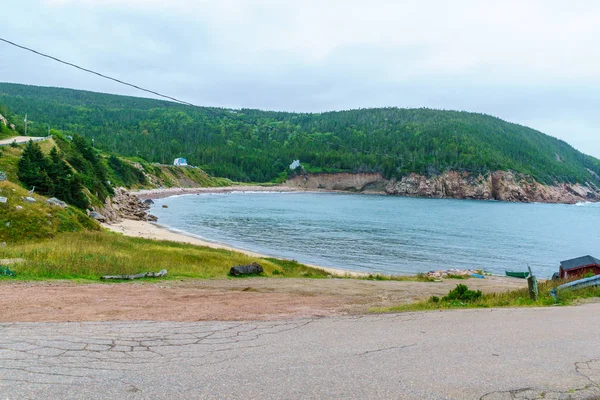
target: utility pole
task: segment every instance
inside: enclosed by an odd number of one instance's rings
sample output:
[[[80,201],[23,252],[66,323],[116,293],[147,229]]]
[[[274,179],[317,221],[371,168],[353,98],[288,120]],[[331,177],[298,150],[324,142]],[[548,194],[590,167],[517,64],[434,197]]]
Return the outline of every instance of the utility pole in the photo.
[[[24,134],[24,136],[27,136],[27,113],[24,120],[25,127]]]

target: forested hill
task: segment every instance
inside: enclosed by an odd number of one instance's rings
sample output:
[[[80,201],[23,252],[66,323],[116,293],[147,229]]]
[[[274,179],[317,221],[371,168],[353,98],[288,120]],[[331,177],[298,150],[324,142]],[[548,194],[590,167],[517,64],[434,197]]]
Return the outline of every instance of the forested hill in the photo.
[[[529,175],[544,183],[599,181],[600,161],[579,152],[566,143],[537,131],[483,114],[425,109],[401,109],[395,108],[365,109],[314,114],[190,107],[164,101],[104,94],[75,90],[0,83],[0,114],[8,114],[13,121],[22,121],[26,112],[31,123],[27,131],[32,134],[44,135],[49,127],[93,138],[97,147],[127,156],[138,156],[152,162],[169,163],[176,157],[186,157],[191,164],[200,166],[214,175],[241,181],[264,182],[284,178],[292,161],[298,158],[309,171],[344,171],[357,172],[378,171],[388,178],[397,177],[413,172],[432,175],[449,170],[471,171],[475,173],[500,170],[510,170]]]

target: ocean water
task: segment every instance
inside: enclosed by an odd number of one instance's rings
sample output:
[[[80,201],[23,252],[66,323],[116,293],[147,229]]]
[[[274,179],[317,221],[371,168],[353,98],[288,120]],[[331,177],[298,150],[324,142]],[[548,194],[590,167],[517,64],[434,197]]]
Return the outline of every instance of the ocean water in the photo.
[[[439,269],[458,268],[482,269],[497,274],[504,274],[505,270],[526,270],[528,263],[539,277],[550,277],[558,268],[560,261],[588,254],[600,257],[600,204],[557,205],[551,204],[527,204],[462,200],[410,198],[390,196],[320,193],[285,193],[236,192],[227,194],[207,194],[178,196],[157,200],[151,211],[162,225],[196,235],[202,238],[269,255],[291,259],[306,263],[372,273],[411,274]]]

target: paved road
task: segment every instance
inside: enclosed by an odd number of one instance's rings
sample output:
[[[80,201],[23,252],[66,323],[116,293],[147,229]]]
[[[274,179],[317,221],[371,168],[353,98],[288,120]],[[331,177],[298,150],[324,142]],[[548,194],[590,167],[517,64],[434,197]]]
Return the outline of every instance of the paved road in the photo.
[[[507,310],[479,310],[254,322],[208,322],[186,323],[161,322],[63,323],[22,323],[0,324],[0,399],[187,399],[210,398],[327,399],[332,398],[377,399],[477,399],[491,400],[523,398],[584,399],[600,397],[600,304],[589,304],[581,307]]]
[[[30,140],[31,140],[35,142],[46,140],[50,137],[38,137],[20,136],[16,136],[18,137],[14,137],[7,139],[0,140],[0,146],[7,146],[13,143],[14,142],[16,142],[16,144],[21,144],[26,143]]]

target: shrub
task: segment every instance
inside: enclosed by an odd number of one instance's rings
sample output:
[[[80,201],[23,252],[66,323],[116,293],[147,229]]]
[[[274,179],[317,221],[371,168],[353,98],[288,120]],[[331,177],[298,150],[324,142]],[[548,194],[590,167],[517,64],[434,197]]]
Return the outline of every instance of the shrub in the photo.
[[[452,301],[473,302],[479,300],[482,296],[482,291],[475,291],[469,290],[467,286],[462,284],[458,284],[455,289],[451,290],[447,295],[442,298],[443,301]]]

